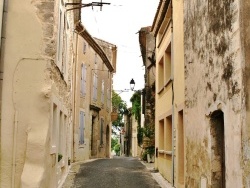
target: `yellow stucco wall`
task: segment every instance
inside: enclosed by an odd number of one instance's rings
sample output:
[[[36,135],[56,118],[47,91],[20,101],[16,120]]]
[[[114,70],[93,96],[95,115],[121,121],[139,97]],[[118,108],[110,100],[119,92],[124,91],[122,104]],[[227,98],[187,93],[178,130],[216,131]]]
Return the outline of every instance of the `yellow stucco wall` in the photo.
[[[155,167],[159,169],[159,171],[169,182],[173,183],[173,176],[175,177],[174,186],[180,187],[184,186],[183,182],[179,183],[178,176],[180,169],[178,169],[178,162],[184,158],[178,158],[179,152],[183,155],[183,151],[178,150],[179,144],[178,142],[182,142],[181,138],[178,141],[178,125],[180,121],[178,121],[178,113],[183,110],[184,106],[184,59],[183,36],[183,1],[173,1],[172,8],[173,6],[173,11],[168,13],[168,16],[172,14],[173,22],[168,24],[168,21],[163,22],[156,36],[156,84],[156,92],[159,92],[156,96],[156,119],[155,123],[156,127],[155,131],[156,133],[156,146],[159,150],[158,158],[156,158]],[[163,90],[159,85],[159,63],[165,56],[165,51],[169,52],[171,49],[171,77],[165,77]],[[165,20],[170,19],[166,15]],[[170,29],[173,24],[173,31]],[[164,29],[168,26],[167,30]],[[174,160],[174,166],[172,165]],[[164,134],[161,132],[164,131]]]

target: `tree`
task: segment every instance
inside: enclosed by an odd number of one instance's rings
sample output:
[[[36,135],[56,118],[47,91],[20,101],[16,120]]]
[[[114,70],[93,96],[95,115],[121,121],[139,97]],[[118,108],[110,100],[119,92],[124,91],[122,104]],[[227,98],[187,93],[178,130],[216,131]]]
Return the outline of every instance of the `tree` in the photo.
[[[128,112],[126,103],[121,98],[113,89],[112,94],[112,103],[113,111],[116,111],[118,113],[118,117],[116,121],[112,122],[112,131],[115,135],[118,132],[120,132],[121,128],[122,127],[124,126],[124,122],[122,121],[123,119],[123,115]]]
[[[135,118],[138,123],[137,132],[138,132],[137,135],[138,143],[139,147],[142,143],[143,137],[143,128],[141,126],[141,91],[136,91],[133,95],[130,100],[132,104],[132,113],[135,117]]]
[[[115,145],[118,144],[118,138],[114,137],[115,138],[111,137],[111,149],[114,150]]]
[[[120,151],[120,144],[116,144],[114,147],[114,152],[115,150],[116,155],[119,155]]]

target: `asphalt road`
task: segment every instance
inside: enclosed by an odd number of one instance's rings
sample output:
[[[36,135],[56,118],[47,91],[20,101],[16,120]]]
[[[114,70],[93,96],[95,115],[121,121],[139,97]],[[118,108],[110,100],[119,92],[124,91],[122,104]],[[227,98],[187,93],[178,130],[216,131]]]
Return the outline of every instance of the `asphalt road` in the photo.
[[[115,157],[112,159],[99,159],[91,162],[85,163],[80,165],[80,168],[78,172],[75,177],[74,184],[74,188],[161,188],[158,184],[153,178],[150,172],[140,161],[135,158],[129,157]]]

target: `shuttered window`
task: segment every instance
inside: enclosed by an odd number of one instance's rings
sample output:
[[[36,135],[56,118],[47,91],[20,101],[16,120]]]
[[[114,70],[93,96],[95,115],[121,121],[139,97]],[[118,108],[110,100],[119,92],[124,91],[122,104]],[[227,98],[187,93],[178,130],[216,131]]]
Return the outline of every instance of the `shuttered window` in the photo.
[[[103,142],[103,129],[104,123],[104,119],[101,119],[101,125],[100,132],[101,130],[100,135],[100,143],[102,146]]]
[[[80,111],[80,116],[79,125],[80,123],[79,128],[79,145],[85,144],[84,143],[84,125],[85,121],[84,123],[85,117],[85,115],[83,111]]]
[[[94,73],[93,76],[93,100],[97,101],[95,100],[97,100],[97,88],[98,84],[97,86],[98,82],[98,78],[96,73]]]
[[[86,94],[86,71],[87,73],[86,69],[86,65],[84,64],[82,64],[81,69],[81,87],[80,92],[81,90],[81,95],[85,96]]]
[[[104,80],[102,80],[102,84],[101,97],[101,103],[104,104],[104,96],[105,92],[104,89],[105,85]]]

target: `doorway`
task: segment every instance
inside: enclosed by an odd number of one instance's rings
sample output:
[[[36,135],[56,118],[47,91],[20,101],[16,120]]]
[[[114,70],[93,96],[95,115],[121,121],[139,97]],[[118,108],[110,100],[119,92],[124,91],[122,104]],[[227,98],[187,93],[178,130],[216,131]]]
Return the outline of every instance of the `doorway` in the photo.
[[[107,125],[106,132],[106,157],[110,157],[110,149],[111,151],[110,144],[110,137],[109,139],[110,135],[110,132],[109,125]]]
[[[225,148],[224,127],[224,113],[220,110],[216,110],[211,114],[210,118],[210,122],[211,128],[210,130],[211,136],[211,181],[212,187],[217,188],[225,188],[225,174],[226,170],[225,165]]]

